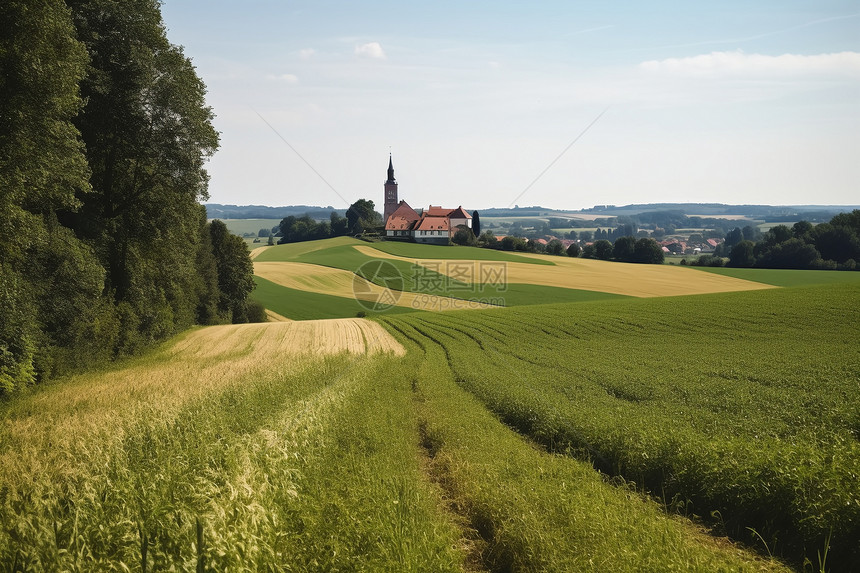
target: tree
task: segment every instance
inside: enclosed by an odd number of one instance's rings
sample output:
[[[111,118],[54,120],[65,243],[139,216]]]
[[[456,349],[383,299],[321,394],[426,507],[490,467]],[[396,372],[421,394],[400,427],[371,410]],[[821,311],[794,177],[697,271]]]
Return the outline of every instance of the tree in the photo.
[[[609,260],[612,255],[613,245],[609,241],[604,239],[600,239],[594,243],[595,254],[596,258],[603,260]]]
[[[236,323],[248,322],[247,308],[248,304],[248,296],[255,287],[253,279],[253,264],[250,259],[246,243],[243,239],[230,233],[223,222],[219,220],[214,220],[209,224],[211,239],[212,249],[216,263],[220,295],[219,300],[219,309],[227,320]]]
[[[735,227],[733,230],[726,234],[725,239],[725,243],[726,247],[731,248],[742,240],[743,240],[743,232],[739,227]]]
[[[499,241],[495,236],[492,231],[487,230],[480,235],[478,239],[479,244],[494,249],[499,248]]]
[[[750,267],[754,266],[756,261],[755,252],[755,244],[751,241],[747,240],[743,240],[733,247],[729,255],[729,262],[728,266],[735,267]]]
[[[613,248],[613,257],[618,260],[628,262],[633,261],[636,242],[635,238],[631,236],[622,236],[615,241]]]
[[[193,323],[200,278],[195,265],[202,245],[198,231],[199,201],[207,197],[208,176],[203,165],[218,147],[218,134],[212,126],[213,111],[205,103],[205,87],[180,47],[168,43],[158,0],[129,0],[125,2],[106,2],[102,0],[68,0],[78,38],[84,43],[90,56],[89,70],[80,85],[86,104],[75,120],[86,145],[86,154],[91,170],[92,193],[79,195],[82,205],[78,212],[58,212],[61,223],[74,229],[76,235],[90,242],[107,272],[105,290],[112,294],[122,322],[118,352],[130,352],[143,345],[165,337]],[[194,240],[188,248],[176,248],[190,236]]]
[[[590,231],[585,230],[587,231],[580,231],[579,234],[579,240],[585,243],[592,241],[593,235],[594,234]]]
[[[568,257],[579,257],[581,253],[582,249],[580,247],[577,243],[571,243],[567,250]]]
[[[67,247],[80,255],[80,283],[65,285],[75,304],[92,291],[76,292],[77,285],[90,286],[90,269],[97,276],[101,270],[93,253],[76,237],[59,226],[54,215],[57,210],[76,210],[80,204],[78,196],[90,192],[89,171],[79,133],[72,120],[82,107],[78,84],[86,72],[87,55],[84,46],[76,38],[68,8],[60,1],[8,0],[0,4],[0,87],[0,396],[32,383],[48,370],[55,357],[56,346],[41,327],[47,322],[62,330],[62,320],[70,317],[72,324],[64,325],[79,333],[87,317],[75,316],[49,306],[41,297],[52,277],[43,274],[41,264],[48,261],[55,249]],[[74,266],[63,266],[76,280]]]
[[[474,236],[479,237],[481,234],[481,224],[479,214],[476,209],[472,214],[472,229]]]
[[[664,253],[661,246],[653,239],[649,238],[640,238],[635,243],[633,257],[634,262],[646,264],[662,264],[664,261]]]
[[[357,234],[370,227],[378,226],[381,222],[381,215],[374,210],[374,204],[372,200],[360,199],[348,207],[346,214],[346,218],[348,221],[348,228],[352,234]]]
[[[546,253],[552,255],[557,255],[559,256],[565,254],[565,251],[562,243],[557,239],[552,239],[546,246]]]
[[[792,231],[785,225],[778,225],[771,228],[764,236],[764,243],[769,246],[772,246],[787,241],[793,237]]]
[[[815,262],[821,258],[819,253],[814,246],[796,238],[790,238],[771,247],[764,252],[758,262],[758,266],[769,268],[804,269],[812,267]]]
[[[453,243],[464,246],[475,245],[475,238],[472,230],[465,226],[460,225],[452,238]]]
[[[760,239],[761,235],[761,231],[756,227],[750,225],[746,225],[742,230],[743,239],[754,242]]]

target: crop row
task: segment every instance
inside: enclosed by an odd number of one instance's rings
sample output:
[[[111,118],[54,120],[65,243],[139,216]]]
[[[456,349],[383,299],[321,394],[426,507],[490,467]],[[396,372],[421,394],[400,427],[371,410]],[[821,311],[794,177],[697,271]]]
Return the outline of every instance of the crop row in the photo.
[[[395,383],[398,360],[390,355],[307,358],[285,365],[279,356],[258,356],[266,367],[232,378],[228,366],[236,357],[209,357],[205,375],[232,379],[188,400],[173,399],[125,408],[135,400],[133,385],[124,389],[120,405],[127,418],[107,417],[113,425],[84,431],[74,425],[78,417],[72,407],[66,411],[78,438],[59,443],[53,435],[45,441],[13,428],[37,429],[47,422],[38,407],[61,412],[65,405],[56,403],[49,388],[1,409],[5,461],[0,492],[0,569],[15,571],[301,571],[320,570],[455,571],[460,569],[459,530],[451,523],[421,470],[418,430],[411,415],[411,389]],[[97,376],[85,385],[94,393],[111,394],[125,375],[120,371]],[[182,388],[202,383],[191,370],[171,383]],[[135,372],[132,382],[156,374],[160,363]],[[193,360],[180,352],[173,358],[178,362]],[[109,413],[102,404],[95,411]]]
[[[860,343],[857,287],[847,285],[583,305],[560,305],[414,317],[415,328],[440,345],[457,382],[508,425],[551,449],[587,460],[604,473],[634,482],[672,506],[709,519],[733,537],[766,543],[767,550],[798,560],[811,559],[829,543],[831,563],[845,567],[860,560]]]
[[[415,390],[417,415],[423,443],[430,457],[429,469],[433,479],[443,487],[455,511],[462,516],[473,533],[470,539],[473,558],[480,569],[492,571],[784,571],[778,562],[759,559],[724,540],[716,540],[683,519],[666,515],[659,505],[630,488],[610,485],[585,462],[545,452],[498,421],[477,399],[460,387],[450,366],[451,348],[441,342],[445,334],[414,320],[399,318],[386,321],[408,349],[409,373]]]

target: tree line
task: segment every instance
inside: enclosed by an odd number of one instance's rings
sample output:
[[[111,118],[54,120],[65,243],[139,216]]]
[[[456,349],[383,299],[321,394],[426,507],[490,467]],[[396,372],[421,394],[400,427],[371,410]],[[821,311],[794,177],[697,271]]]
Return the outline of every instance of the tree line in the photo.
[[[0,11],[0,213],[0,396],[44,378],[136,352],[191,325],[260,319],[261,309],[247,302],[253,286],[252,267],[244,241],[228,233],[220,221],[209,223],[200,201],[208,197],[205,162],[218,148],[219,137],[212,125],[213,112],[205,103],[205,87],[182,48],[168,42],[158,0],[107,2],[103,0],[6,0]]]
[[[328,221],[317,221],[310,212],[298,217],[291,215],[282,219],[278,227],[274,230],[276,236],[280,237],[278,244],[299,242],[351,235],[358,235],[368,231],[379,231],[382,224],[382,215],[375,211],[374,201],[363,199],[359,199],[347,209],[344,218],[335,211],[331,211]]]
[[[800,221],[790,226],[778,224],[762,235],[751,228],[735,228],[726,235],[725,241],[715,253],[714,257],[696,261],[700,264],[720,266],[725,262],[728,266],[793,269],[849,270],[857,270],[860,259],[860,210],[837,214],[828,222],[815,225],[807,221]],[[726,263],[721,257],[729,257]]]

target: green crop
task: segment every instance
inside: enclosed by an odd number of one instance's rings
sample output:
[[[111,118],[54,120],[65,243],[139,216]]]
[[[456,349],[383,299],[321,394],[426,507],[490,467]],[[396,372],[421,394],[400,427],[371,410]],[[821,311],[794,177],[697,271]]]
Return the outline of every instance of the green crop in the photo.
[[[860,559],[860,323],[860,287],[849,285],[575,305],[553,305],[447,315],[426,315],[382,321],[395,329],[414,328],[425,346],[439,344],[455,379],[506,424],[552,451],[587,460],[607,476],[618,476],[689,515],[721,517],[713,524],[733,537],[755,544],[765,539],[769,550],[799,561],[822,550],[831,531],[829,562],[846,564]]]

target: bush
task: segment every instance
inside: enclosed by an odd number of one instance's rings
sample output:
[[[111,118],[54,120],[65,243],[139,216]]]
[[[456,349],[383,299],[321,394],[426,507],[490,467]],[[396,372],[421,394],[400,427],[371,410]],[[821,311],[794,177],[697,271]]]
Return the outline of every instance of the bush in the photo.
[[[247,303],[246,311],[246,315],[248,322],[252,323],[267,322],[268,318],[265,307],[258,301],[250,298]]]
[[[567,252],[568,256],[573,257],[579,257],[582,251],[581,247],[577,243],[573,243],[568,247]]]

